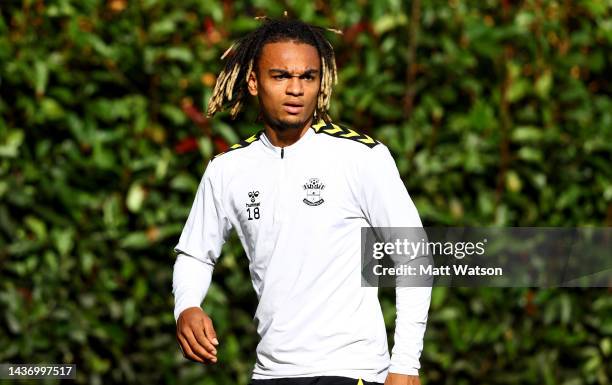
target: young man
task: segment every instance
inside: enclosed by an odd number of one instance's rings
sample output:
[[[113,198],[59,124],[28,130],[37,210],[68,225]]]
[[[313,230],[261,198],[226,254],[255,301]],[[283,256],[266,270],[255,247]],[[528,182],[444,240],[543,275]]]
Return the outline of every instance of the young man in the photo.
[[[261,338],[252,377],[252,385],[279,384],[377,384],[396,385],[419,384],[418,370],[432,288],[396,288],[397,312],[394,347],[389,358],[385,327],[376,288],[361,287],[360,228],[372,226],[421,227],[421,222],[387,147],[370,137],[332,123],[327,113],[336,71],[333,49],[324,37],[322,29],[293,20],[266,20],[262,26],[236,43],[224,56],[230,55],[218,80],[208,108],[209,116],[226,107],[234,117],[250,95],[258,97],[264,129],[210,161],[201,180],[188,218],[175,250],[178,254],[174,267],[173,290],[176,301],[177,339],[186,358],[206,364],[217,362],[216,354],[219,343],[210,317],[200,307],[210,284],[213,268],[231,228],[236,230],[248,257],[252,282],[259,301],[254,318]]]

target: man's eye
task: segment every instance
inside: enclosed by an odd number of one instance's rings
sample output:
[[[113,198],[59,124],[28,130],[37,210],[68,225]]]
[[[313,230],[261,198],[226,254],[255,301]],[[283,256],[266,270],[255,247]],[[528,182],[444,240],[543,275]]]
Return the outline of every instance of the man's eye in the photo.
[[[288,76],[284,74],[280,74],[282,75],[274,75],[273,78],[276,79],[280,80],[281,79],[286,79]]]
[[[308,80],[314,80],[314,76],[310,75],[305,75],[303,78],[303,79]]]

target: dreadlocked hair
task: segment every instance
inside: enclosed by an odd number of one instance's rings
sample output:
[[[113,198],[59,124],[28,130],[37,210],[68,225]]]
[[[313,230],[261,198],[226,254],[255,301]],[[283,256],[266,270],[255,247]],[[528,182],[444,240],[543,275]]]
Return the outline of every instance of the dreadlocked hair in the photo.
[[[289,41],[311,45],[317,49],[321,63],[321,82],[315,112],[316,117],[329,123],[331,120],[328,114],[333,85],[337,84],[337,71],[333,47],[324,36],[325,28],[307,24],[298,20],[280,19],[280,20],[261,17],[263,25],[237,41],[221,56],[222,61],[227,58],[224,66],[217,79],[207,110],[207,117],[212,117],[215,113],[229,108],[231,119],[235,118],[241,110],[248,96],[247,80],[252,70],[256,69],[264,44]],[[342,32],[332,29],[326,29],[336,33]]]

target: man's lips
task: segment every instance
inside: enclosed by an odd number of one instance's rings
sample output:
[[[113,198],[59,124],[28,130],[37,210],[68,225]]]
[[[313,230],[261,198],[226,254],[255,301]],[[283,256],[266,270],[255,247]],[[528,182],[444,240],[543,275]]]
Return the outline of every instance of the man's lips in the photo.
[[[295,102],[289,102],[283,104],[283,109],[287,112],[291,114],[296,114],[300,113],[303,109],[304,108],[303,104]]]

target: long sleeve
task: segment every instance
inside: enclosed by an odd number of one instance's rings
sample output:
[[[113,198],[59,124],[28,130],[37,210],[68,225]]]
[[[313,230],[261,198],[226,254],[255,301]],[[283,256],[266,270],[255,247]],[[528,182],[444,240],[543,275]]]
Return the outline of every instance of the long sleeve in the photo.
[[[224,211],[218,190],[220,183],[216,176],[213,163],[209,162],[199,185],[188,217],[174,251],[178,254],[174,265],[173,276],[173,292],[175,299],[174,316],[177,321],[181,312],[189,307],[200,306],[209,288],[214,267],[220,255],[221,249],[231,229],[230,221]]]
[[[423,347],[423,340],[427,321],[428,313],[431,297],[431,287],[396,287],[396,317],[394,341],[389,372],[394,373],[412,375],[418,375],[418,369],[420,369],[420,358]]]
[[[381,144],[373,148],[368,158],[361,162],[362,190],[362,209],[370,225],[374,227],[423,227],[418,213],[401,179],[394,161],[386,146]],[[401,374],[417,375],[420,367],[420,359],[431,297],[431,287],[398,287],[396,289],[396,316],[394,341],[389,372]]]
[[[199,307],[205,296],[212,280],[213,266],[202,262],[186,254],[179,253],[174,265],[173,276],[173,293],[175,298],[174,317],[176,321],[183,310],[192,307]]]

